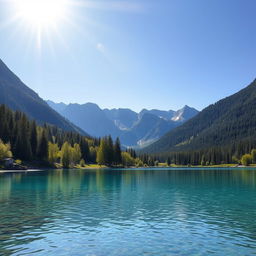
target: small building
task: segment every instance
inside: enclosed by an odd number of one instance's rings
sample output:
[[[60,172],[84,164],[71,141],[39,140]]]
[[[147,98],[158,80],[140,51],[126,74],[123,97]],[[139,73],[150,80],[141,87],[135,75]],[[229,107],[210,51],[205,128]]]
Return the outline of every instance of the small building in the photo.
[[[14,159],[10,158],[5,158],[7,159],[4,159],[1,161],[3,164],[5,168],[9,168],[13,167],[14,163]]]

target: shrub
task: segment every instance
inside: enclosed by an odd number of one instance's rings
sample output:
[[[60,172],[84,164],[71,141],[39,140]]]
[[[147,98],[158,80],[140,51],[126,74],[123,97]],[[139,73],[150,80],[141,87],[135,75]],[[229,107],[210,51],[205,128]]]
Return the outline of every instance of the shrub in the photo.
[[[18,159],[14,161],[16,162],[15,163],[19,165],[23,164],[21,163],[23,162],[19,159]]]
[[[80,165],[81,167],[85,167],[85,160],[83,159],[80,160]]]
[[[243,165],[248,166],[252,163],[252,156],[249,154],[245,154],[244,156],[243,154],[241,161]]]

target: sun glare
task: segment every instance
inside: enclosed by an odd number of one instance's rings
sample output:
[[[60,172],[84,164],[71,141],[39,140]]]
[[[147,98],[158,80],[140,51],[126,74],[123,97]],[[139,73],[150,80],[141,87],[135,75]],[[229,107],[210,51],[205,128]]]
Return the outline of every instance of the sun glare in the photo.
[[[54,25],[63,18],[65,17],[66,5],[66,0],[16,0],[15,3],[17,10],[18,16],[20,17],[30,24],[30,25],[43,27],[44,26],[49,26]]]

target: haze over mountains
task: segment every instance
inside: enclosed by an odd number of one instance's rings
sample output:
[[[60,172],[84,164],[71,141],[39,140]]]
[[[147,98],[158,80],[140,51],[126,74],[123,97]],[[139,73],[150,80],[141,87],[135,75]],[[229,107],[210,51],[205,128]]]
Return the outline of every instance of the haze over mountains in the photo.
[[[174,151],[185,152],[191,150],[197,150],[209,148],[217,146],[221,147],[245,141],[245,140],[249,141],[247,152],[250,152],[250,148],[256,137],[256,79],[250,85],[238,92],[207,107],[196,116],[181,126],[163,136],[161,139],[144,149],[144,152],[149,153],[174,152]]]
[[[75,131],[80,133],[85,134],[82,130],[74,125],[69,121],[62,117],[61,115],[51,108],[48,105],[43,99],[39,97],[37,93],[36,93],[24,84],[4,63],[0,58],[0,104],[4,104],[13,110],[18,110],[27,114],[29,118],[36,120],[40,124],[46,123],[50,124],[55,125],[65,130]]]
[[[119,137],[123,145],[128,146],[145,146],[155,141],[169,131],[181,125],[188,120],[193,117],[199,112],[195,109],[187,106],[177,111],[173,111],[151,110],[143,109],[139,114],[129,109],[102,109],[97,105],[93,103],[79,104],[71,104],[67,105],[63,103],[55,103],[51,101],[47,101],[48,104],[66,118],[93,136],[100,137],[110,135],[113,137]]]
[[[197,114],[198,110],[185,106],[182,110],[174,111],[149,110],[143,109],[139,114],[129,109],[100,109],[96,104],[90,103],[81,105],[77,104],[71,104],[67,105],[63,103],[56,104],[48,100],[48,104],[36,93],[28,87],[0,60],[0,104],[4,104],[13,110],[18,110],[27,114],[29,118],[36,120],[38,124],[42,124],[46,123],[54,125],[65,130],[75,131],[85,135],[88,133],[89,135],[99,137],[110,135],[114,138],[119,137],[123,145],[128,146],[145,146],[155,141],[169,131],[179,126]]]

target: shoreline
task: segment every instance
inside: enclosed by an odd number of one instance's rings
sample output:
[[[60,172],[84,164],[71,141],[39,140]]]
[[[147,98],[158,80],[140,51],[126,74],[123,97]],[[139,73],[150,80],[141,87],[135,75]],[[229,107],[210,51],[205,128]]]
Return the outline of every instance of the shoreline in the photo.
[[[160,169],[209,169],[217,169],[215,168],[222,169],[239,169],[243,168],[250,169],[255,168],[256,170],[256,166],[245,166],[241,165],[233,166],[227,166],[219,165],[221,166],[215,165],[217,166],[162,166],[142,167],[111,167],[101,166],[103,167],[90,166],[78,168],[62,169],[64,168],[48,168],[50,167],[42,168],[43,167],[35,168],[29,168],[26,170],[10,170],[0,169],[0,174],[11,173],[20,173],[35,172],[39,172],[47,170],[93,170],[102,169],[100,170],[106,169],[104,170],[113,169],[153,169],[151,168]]]

